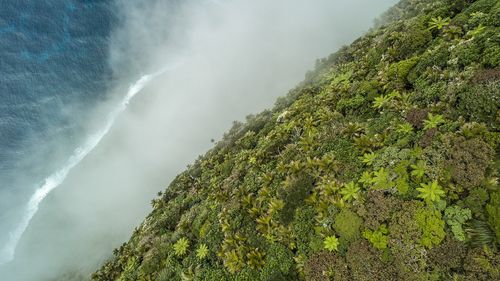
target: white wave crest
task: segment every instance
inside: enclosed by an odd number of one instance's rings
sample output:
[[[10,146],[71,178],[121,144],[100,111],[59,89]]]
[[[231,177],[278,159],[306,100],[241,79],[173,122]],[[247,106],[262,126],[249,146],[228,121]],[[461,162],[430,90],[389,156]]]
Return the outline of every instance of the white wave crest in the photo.
[[[133,97],[143,89],[151,80],[167,71],[177,68],[178,64],[175,64],[174,66],[163,69],[153,74],[143,76],[137,81],[129,87],[127,94],[113,111],[109,113],[107,120],[103,128],[88,137],[85,143],[81,146],[75,149],[73,153],[66,162],[63,167],[45,179],[44,183],[36,189],[26,206],[23,217],[15,229],[9,233],[9,239],[3,248],[0,252],[0,265],[5,264],[13,260],[16,248],[18,243],[33,217],[37,212],[40,204],[50,192],[60,185],[65,179],[70,171],[84,159],[99,143],[110,130],[119,114],[123,112]]]

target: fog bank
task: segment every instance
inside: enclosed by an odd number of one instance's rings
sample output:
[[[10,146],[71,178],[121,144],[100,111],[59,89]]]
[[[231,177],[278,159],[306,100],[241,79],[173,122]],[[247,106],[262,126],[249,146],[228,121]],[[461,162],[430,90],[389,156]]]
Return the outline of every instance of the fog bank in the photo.
[[[127,240],[133,230],[150,210],[149,202],[157,192],[164,189],[173,177],[212,146],[211,139],[219,139],[230,127],[233,120],[241,120],[247,115],[271,107],[277,97],[283,95],[302,80],[306,71],[312,69],[317,58],[324,57],[363,34],[372,25],[373,19],[397,1],[393,0],[245,0],[195,0],[191,1],[171,0],[132,1],[128,0],[117,0],[116,7],[120,23],[110,40],[109,61],[116,78],[115,87],[109,93],[109,101],[96,109],[91,120],[82,120],[91,131],[105,124],[107,114],[112,111],[126,94],[128,87],[143,76],[170,68],[152,80],[129,103],[127,109],[119,115],[110,131],[87,157],[70,171],[66,180],[45,198],[18,245],[14,261],[0,270],[6,281],[45,280],[67,271],[91,272],[106,258],[110,256],[111,250]]]

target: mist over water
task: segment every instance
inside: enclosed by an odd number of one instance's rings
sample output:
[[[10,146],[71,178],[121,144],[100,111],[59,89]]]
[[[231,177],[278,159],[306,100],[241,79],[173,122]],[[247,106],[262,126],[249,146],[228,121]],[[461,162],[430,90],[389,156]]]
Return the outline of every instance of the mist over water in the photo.
[[[64,272],[91,272],[110,255],[112,249],[127,240],[133,230],[150,210],[149,203],[157,192],[164,189],[177,173],[212,146],[210,138],[219,139],[235,120],[241,120],[247,115],[272,106],[274,101],[303,79],[305,72],[313,67],[315,59],[326,56],[359,36],[370,27],[374,18],[397,0],[326,0],[304,1],[295,0],[257,1],[194,0],[190,1],[161,0],[141,1],[88,1],[87,5],[76,1],[53,1],[40,5],[53,12],[57,2],[71,10],[89,10],[106,7],[109,24],[99,47],[101,71],[95,79],[103,82],[96,88],[94,82],[73,93],[77,98],[61,103],[56,112],[67,112],[58,115],[57,122],[49,122],[40,131],[61,129],[61,121],[76,132],[54,139],[54,146],[38,143],[38,147],[49,152],[40,155],[26,153],[19,162],[32,162],[27,167],[45,166],[23,183],[24,189],[18,193],[16,188],[9,189],[9,200],[0,200],[0,210],[8,209],[10,199],[16,199],[17,214],[0,218],[0,242],[7,233],[14,233],[16,248],[13,262],[0,267],[1,280],[48,280]],[[87,69],[71,64],[61,77],[85,75]],[[18,169],[9,171],[10,178],[22,178],[36,168]],[[62,46],[76,39],[66,36],[60,24],[54,27],[63,31],[60,39]],[[63,100],[69,89],[56,87],[53,94]],[[13,104],[6,104],[2,93],[0,106],[11,109]],[[50,121],[53,116],[42,109],[40,114]],[[49,69],[57,66],[32,60]],[[55,51],[49,54],[65,53],[62,47]],[[15,6],[14,11],[26,10],[24,6]],[[4,25],[5,21],[0,21],[0,39]],[[84,49],[78,46],[67,50],[74,51]],[[73,24],[72,17],[68,17],[68,27]],[[15,85],[24,83],[22,79],[11,83]],[[1,89],[5,93],[13,92],[10,88]],[[10,247],[6,257],[15,252]],[[77,94],[91,91],[89,95]],[[37,206],[29,210],[25,206]]]
[[[42,186],[38,187],[28,202],[22,218],[16,228],[9,233],[9,239],[0,253],[0,265],[9,262],[14,258],[15,250],[19,241],[29,224],[31,220],[38,210],[40,204],[49,193],[60,185],[65,179],[70,171],[82,161],[100,142],[110,130],[119,114],[125,110],[133,97],[141,91],[147,84],[150,81],[168,70],[175,70],[176,64],[159,72],[141,77],[138,81],[131,85],[126,95],[120,103],[108,115],[104,125],[101,129],[89,136],[83,145],[78,147],[60,169],[46,178]]]

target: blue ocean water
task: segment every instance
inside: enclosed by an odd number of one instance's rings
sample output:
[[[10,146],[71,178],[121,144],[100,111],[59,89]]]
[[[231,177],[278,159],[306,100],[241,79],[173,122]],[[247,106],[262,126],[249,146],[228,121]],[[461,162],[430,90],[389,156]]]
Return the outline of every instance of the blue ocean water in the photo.
[[[117,22],[111,0],[0,0],[0,246],[9,230],[15,223],[19,208],[24,205],[38,183],[56,169],[79,143],[82,137],[82,126],[89,110],[103,99],[112,76],[108,61],[108,47],[110,32]]]

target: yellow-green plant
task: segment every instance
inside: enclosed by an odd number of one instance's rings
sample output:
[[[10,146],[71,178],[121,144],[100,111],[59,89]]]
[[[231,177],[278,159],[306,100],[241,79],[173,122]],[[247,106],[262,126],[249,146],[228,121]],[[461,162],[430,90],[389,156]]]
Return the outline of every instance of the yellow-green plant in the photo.
[[[392,99],[393,98],[389,95],[382,95],[377,97],[376,97],[373,102],[373,107],[379,109],[381,109],[387,106],[388,104]]]
[[[416,163],[417,164],[411,165],[412,170],[411,175],[417,178],[417,179],[421,179],[425,174],[426,168],[426,162],[421,160]]]
[[[363,232],[363,237],[365,237],[375,248],[380,249],[386,249],[388,244],[388,230],[386,225],[382,224],[379,228],[374,231],[368,229]]]
[[[241,255],[240,251],[234,249],[225,253],[224,252],[223,259],[224,265],[226,266],[229,271],[229,272],[234,273],[240,270],[244,267],[244,260],[242,256]]]
[[[264,257],[265,257],[264,253],[257,248],[256,248],[247,253],[247,265],[254,269],[259,269],[263,267],[265,263]]]
[[[196,257],[201,260],[205,259],[207,256],[209,252],[208,248],[206,244],[201,244],[196,251]]]
[[[445,193],[441,186],[439,185],[437,181],[433,181],[432,183],[421,183],[420,186],[422,187],[415,189],[421,193],[417,196],[420,198],[429,203],[436,202],[440,200],[441,198]]]
[[[469,31],[468,33],[467,31],[467,36],[472,38],[477,36],[478,35],[479,35],[484,32],[485,28],[481,23],[479,26],[474,29]]]
[[[285,204],[283,200],[272,198],[269,203],[269,206],[268,213],[272,215],[278,212],[284,208]]]
[[[369,153],[365,153],[361,158],[363,163],[369,166],[373,165],[373,161],[377,158],[377,154],[376,154],[373,152]]]
[[[428,119],[424,120],[424,129],[426,130],[434,128],[436,128],[440,125],[438,124],[444,123],[444,121],[443,116],[438,114],[434,115],[431,113],[429,113],[427,118]]]
[[[181,256],[185,255],[189,246],[189,240],[183,237],[184,238],[181,238],[173,245],[174,251],[177,256]]]
[[[449,25],[450,23],[450,19],[449,17],[445,18],[443,18],[440,16],[431,18],[429,24],[429,30],[431,30],[435,29],[440,30]]]
[[[356,184],[352,181],[344,185],[344,187],[340,190],[340,194],[342,195],[343,200],[347,201],[348,202],[354,199],[358,199],[359,197],[359,193],[360,189],[359,185]]]
[[[371,184],[373,180],[373,178],[372,173],[368,171],[364,171],[359,180],[359,182],[363,184],[363,186],[367,186]]]
[[[324,248],[328,250],[329,251],[335,251],[337,250],[339,245],[339,241],[337,237],[334,236],[336,235],[332,235],[325,238],[324,243]]]
[[[374,176],[372,180],[374,190],[375,189],[382,190],[389,189],[393,187],[394,187],[394,182],[391,181],[390,176],[390,172],[384,168],[380,168],[379,170],[374,172]]]
[[[395,130],[399,133],[404,134],[409,134],[413,132],[413,127],[410,123],[406,122],[403,123],[398,125],[397,130]]]

